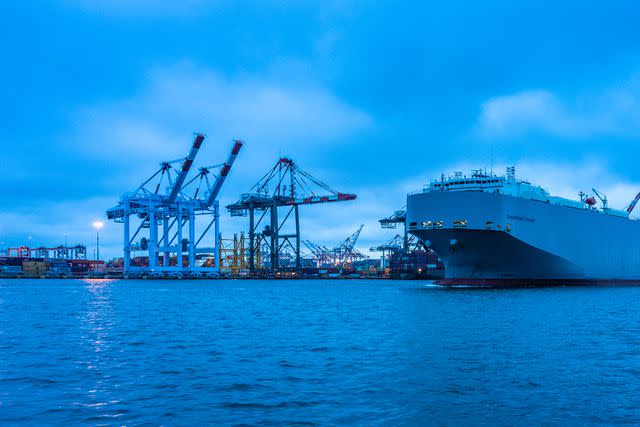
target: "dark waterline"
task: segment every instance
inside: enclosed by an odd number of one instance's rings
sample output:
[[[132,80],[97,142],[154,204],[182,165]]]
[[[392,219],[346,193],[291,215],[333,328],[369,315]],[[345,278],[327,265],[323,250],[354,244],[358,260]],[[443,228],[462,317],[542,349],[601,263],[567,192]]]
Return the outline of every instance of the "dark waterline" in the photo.
[[[0,424],[139,424],[192,425],[201,423],[222,424],[249,424],[486,425],[620,425],[640,423],[640,288],[560,288],[450,291],[425,287],[423,282],[362,281],[84,281],[0,280]]]

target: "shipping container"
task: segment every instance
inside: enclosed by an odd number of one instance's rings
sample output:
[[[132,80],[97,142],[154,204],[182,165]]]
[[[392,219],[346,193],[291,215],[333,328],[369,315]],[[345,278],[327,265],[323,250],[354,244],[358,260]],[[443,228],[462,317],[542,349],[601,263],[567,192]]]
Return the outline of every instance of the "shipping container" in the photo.
[[[17,274],[22,273],[22,266],[6,265],[0,265],[0,272],[4,273]]]

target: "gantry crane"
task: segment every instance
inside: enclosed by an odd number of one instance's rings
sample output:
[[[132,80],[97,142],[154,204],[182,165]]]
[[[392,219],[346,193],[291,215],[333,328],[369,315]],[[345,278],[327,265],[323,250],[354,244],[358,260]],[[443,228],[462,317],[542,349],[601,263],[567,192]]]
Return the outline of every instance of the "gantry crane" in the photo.
[[[364,226],[362,223],[356,231],[331,251],[334,259],[334,263],[341,265],[354,262],[355,261],[359,261],[367,257],[354,248]]]
[[[317,244],[309,240],[303,240],[302,243],[308,248],[316,262],[318,266],[322,266],[330,264],[332,259],[331,250],[325,246]]]
[[[382,266],[387,268],[389,260],[394,253],[400,252],[405,250],[405,246],[406,236],[402,236],[399,233],[387,242],[381,245],[370,248],[370,252],[382,252]]]
[[[23,246],[15,248],[7,248],[7,257],[33,258],[54,259],[77,260],[86,260],[87,256],[87,249],[85,245],[78,244],[73,246],[61,245],[54,247],[44,247],[32,248],[27,246]]]
[[[408,250],[409,245],[411,237],[409,235],[407,231],[406,222],[406,205],[401,209],[396,211],[390,216],[379,220],[381,228],[396,229],[400,223],[403,227],[403,240],[402,249]]]
[[[302,242],[311,252],[319,266],[334,266],[343,265],[368,258],[355,248],[358,239],[364,225],[360,225],[358,229],[343,241],[332,248],[328,248],[324,245],[320,245],[308,240]]]
[[[354,200],[357,196],[353,194],[339,192],[318,180],[302,169],[290,159],[282,157],[276,163],[249,191],[241,196],[241,200],[226,207],[233,216],[249,216],[249,269],[253,272],[256,268],[256,256],[261,244],[256,244],[258,240],[268,244],[270,264],[272,270],[277,271],[280,267],[280,260],[286,252],[292,252],[296,269],[301,268],[300,247],[301,243],[300,236],[299,206],[306,205]],[[260,232],[259,228],[269,212],[268,222]],[[290,218],[295,222],[293,226],[286,227]],[[284,215],[281,220],[278,210],[284,210]]]
[[[395,229],[402,224],[402,233],[395,236],[391,240],[384,244],[370,249],[371,252],[381,252],[384,266],[393,255],[401,252],[408,253],[416,250],[429,252],[431,250],[426,248],[422,242],[414,236],[409,234],[406,225],[406,205],[401,209],[395,211],[391,216],[378,220],[382,228],[391,229]]]
[[[116,207],[107,210],[107,218],[124,224],[124,266],[125,274],[134,269],[153,271],[186,271],[192,273],[203,270],[196,266],[196,253],[212,253],[214,257],[214,268],[207,271],[216,274],[219,257],[218,239],[219,231],[219,207],[217,197],[244,142],[235,140],[227,162],[200,169],[199,173],[188,182],[187,178],[196,157],[206,136],[197,132],[190,150],[186,157],[174,161],[162,162],[159,169],[133,192],[124,194]],[[131,267],[131,254],[137,251],[148,252],[148,267]],[[213,247],[200,246],[212,226],[215,230],[211,239]],[[202,234],[196,235],[196,218],[207,218],[207,223],[200,229]],[[131,230],[132,221],[138,220],[139,224],[131,237]],[[187,265],[183,267],[183,252],[187,252]],[[198,197],[202,186],[205,186],[203,197]],[[170,265],[172,256],[176,257],[175,266]],[[189,189],[197,185],[192,196]],[[210,173],[214,178],[213,184],[209,179]],[[187,237],[183,238],[185,225]],[[175,169],[177,164],[180,164],[179,170]]]

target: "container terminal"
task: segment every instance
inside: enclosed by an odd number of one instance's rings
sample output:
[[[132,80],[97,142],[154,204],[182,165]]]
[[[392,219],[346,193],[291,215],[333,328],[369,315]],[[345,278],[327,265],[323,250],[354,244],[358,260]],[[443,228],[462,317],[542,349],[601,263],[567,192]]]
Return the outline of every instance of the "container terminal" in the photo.
[[[358,198],[356,194],[336,190],[307,172],[290,158],[282,157],[246,192],[240,195],[237,202],[227,205],[224,210],[232,217],[245,217],[247,222],[247,230],[228,235],[220,230],[221,209],[218,197],[244,145],[243,141],[233,140],[228,158],[223,162],[192,168],[206,137],[203,133],[196,133],[187,156],[173,161],[163,161],[151,176],[131,191],[123,194],[116,205],[106,211],[106,218],[122,225],[122,256],[107,262],[99,260],[99,232],[93,259],[88,259],[86,245],[31,248],[27,246],[11,248],[0,254],[0,277],[19,277],[214,278],[436,278],[442,276],[443,264],[432,251],[407,232],[405,210],[396,211],[391,217],[380,219],[380,226],[388,230],[402,225],[403,231],[386,243],[370,248],[373,258],[356,248],[364,223],[334,246],[327,246],[312,239],[303,239],[302,211],[314,205],[353,202]],[[103,223],[97,222],[93,224],[98,230]]]

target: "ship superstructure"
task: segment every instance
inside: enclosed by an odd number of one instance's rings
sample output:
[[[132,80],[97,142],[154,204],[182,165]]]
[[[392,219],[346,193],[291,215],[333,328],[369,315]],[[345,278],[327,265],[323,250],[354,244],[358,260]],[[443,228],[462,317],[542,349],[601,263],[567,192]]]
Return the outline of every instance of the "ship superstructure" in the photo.
[[[453,176],[432,181],[421,190],[408,196],[407,223],[409,230],[437,253],[444,261],[447,281],[487,282],[494,281],[537,281],[640,280],[640,223],[628,217],[640,196],[633,201],[626,211],[610,208],[606,197],[593,188],[593,197],[580,192],[579,201],[553,196],[541,187],[515,177],[515,168],[510,167],[503,177],[477,169],[468,175],[456,172]]]

